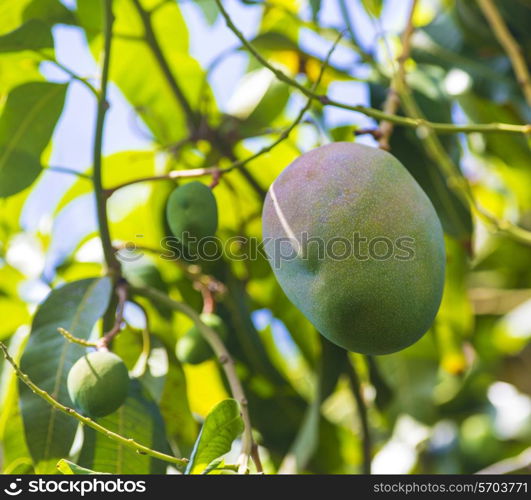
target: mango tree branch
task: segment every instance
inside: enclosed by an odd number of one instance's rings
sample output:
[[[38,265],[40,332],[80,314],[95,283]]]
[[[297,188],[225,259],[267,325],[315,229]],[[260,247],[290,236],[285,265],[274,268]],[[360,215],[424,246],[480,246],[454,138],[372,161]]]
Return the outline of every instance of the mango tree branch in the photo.
[[[531,79],[525,59],[521,48],[511,33],[499,11],[492,0],[478,0],[479,5],[491,27],[499,43],[501,44],[510,60],[518,82],[522,88],[527,104],[531,107]]]
[[[433,128],[431,122],[426,121],[407,84],[404,72],[397,88],[402,106],[406,114],[413,119],[424,121],[426,134],[422,144],[427,153],[442,172],[450,189],[452,189],[464,204],[473,208],[476,212],[489,226],[519,242],[531,246],[531,232],[524,229],[507,220],[499,219],[481,207],[475,199],[467,179],[462,174],[460,170],[445,150]],[[412,37],[413,25],[412,21],[417,0],[412,0],[412,8],[409,15],[408,26],[405,31],[408,37]]]
[[[181,170],[171,171],[165,174],[134,179],[108,189],[105,192],[105,196],[109,197],[117,190],[131,185],[136,183],[163,180],[172,180],[180,178],[195,177],[210,175],[212,176],[214,185],[218,184],[220,178],[223,174],[242,167],[261,156],[271,151],[278,145],[289,137],[291,133],[300,123],[311,106],[313,99],[309,97],[306,104],[300,111],[290,125],[282,131],[278,138],[270,144],[265,146],[255,153],[242,160],[238,160],[226,167],[213,167],[185,170]],[[312,88],[316,89],[321,81],[332,54],[340,41],[342,37],[342,32],[334,42],[328,52],[321,66],[319,74]]]
[[[116,314],[114,323],[111,329],[102,336],[96,343],[97,347],[100,349],[107,349],[114,337],[121,331],[124,319],[124,310],[128,295],[128,285],[126,281],[122,279],[118,283],[115,288],[118,300],[118,303],[116,309]]]
[[[240,456],[238,462],[240,473],[247,473],[249,460],[256,453],[256,449],[252,433],[252,428],[248,408],[248,404],[243,387],[236,373],[234,361],[224,344],[216,332],[202,321],[199,314],[187,304],[175,301],[163,293],[151,287],[131,287],[131,293],[135,295],[142,296],[154,302],[165,306],[171,309],[185,314],[192,320],[201,334],[211,347],[218,359],[225,373],[232,394],[235,400],[239,402],[244,425]],[[260,467],[259,462],[255,461],[255,466]]]
[[[405,81],[405,64],[409,56],[411,49],[411,38],[414,30],[413,25],[413,16],[417,4],[417,0],[412,0],[405,31],[402,36],[402,52],[398,59],[398,65],[397,70],[392,79],[386,100],[383,107],[385,113],[394,115],[398,110],[400,103],[400,90]],[[394,123],[384,119],[380,124],[380,131],[379,148],[389,151],[390,147],[389,141],[393,131]]]
[[[429,127],[439,133],[467,133],[478,132],[485,133],[498,132],[531,134],[531,124],[521,125],[498,123],[459,125],[451,123],[443,123],[429,122],[424,119],[417,119],[389,114],[376,109],[360,105],[352,105],[335,100],[306,87],[297,81],[291,78],[278,68],[268,62],[244,36],[242,32],[237,28],[223,6],[221,0],[215,0],[221,13],[225,20],[228,27],[249,51],[263,66],[267,68],[280,80],[295,88],[308,97],[319,102],[323,105],[329,105],[361,113],[378,120],[385,120],[395,124],[412,128]]]
[[[126,447],[134,450],[138,453],[150,456],[175,465],[179,467],[184,467],[189,460],[182,458],[177,458],[152,449],[139,443],[132,439],[120,435],[108,429],[89,418],[82,415],[71,408],[64,405],[59,402],[48,393],[39,387],[29,378],[27,374],[23,373],[15,361],[9,354],[7,347],[3,342],[0,342],[0,347],[6,360],[11,364],[18,378],[32,390],[35,394],[43,399],[54,408],[76,419],[89,427]]]
[[[109,105],[106,99],[109,74],[114,16],[112,10],[112,0],[103,0],[104,12],[104,34],[103,61],[100,88],[97,106],[97,112],[94,139],[93,152],[93,182],[96,201],[97,217],[101,241],[105,260],[109,273],[116,276],[120,274],[120,266],[114,255],[108,224],[106,204],[102,182],[102,149],[105,115]]]
[[[192,109],[185,95],[177,81],[165,57],[159,44],[151,22],[151,18],[152,12],[145,11],[139,0],[132,0],[140,18],[144,29],[144,36],[145,40],[148,45],[176,100],[185,113],[191,135],[195,132],[199,126],[200,118]]]

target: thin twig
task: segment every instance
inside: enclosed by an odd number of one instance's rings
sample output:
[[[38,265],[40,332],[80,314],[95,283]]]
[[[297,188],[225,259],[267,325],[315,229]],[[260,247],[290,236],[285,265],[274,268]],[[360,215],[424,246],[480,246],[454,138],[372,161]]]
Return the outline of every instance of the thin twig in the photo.
[[[531,79],[522,49],[512,35],[498,9],[492,0],[478,0],[479,5],[491,27],[499,43],[501,44],[510,60],[518,82],[521,87],[528,105],[531,106]]]
[[[93,181],[93,177],[89,174],[83,173],[85,172],[80,172],[73,169],[67,167],[55,166],[49,166],[44,168],[43,169],[43,170],[66,174],[71,175],[91,181]]]
[[[463,175],[458,167],[447,153],[433,128],[433,124],[427,121],[417,104],[407,84],[404,73],[397,90],[400,94],[401,104],[406,114],[412,119],[424,122],[425,137],[421,144],[445,177],[448,187],[457,195],[464,205],[472,207],[481,218],[485,222],[496,230],[523,244],[531,246],[531,232],[520,227],[505,219],[499,219],[480,206],[474,197],[468,181]],[[406,30],[410,38],[413,27],[412,20],[417,0],[412,0],[412,6]]]
[[[65,329],[63,328],[57,328],[58,332],[67,340],[72,343],[84,346],[85,347],[97,347],[96,343],[92,342],[76,337],[71,333]]]
[[[404,84],[405,78],[405,64],[409,56],[411,49],[411,38],[414,30],[413,23],[413,17],[418,0],[412,0],[406,26],[402,36],[402,52],[398,59],[398,64],[397,69],[392,79],[386,100],[383,107],[384,113],[395,115],[399,108],[400,102],[400,91]],[[390,146],[389,141],[393,131],[394,123],[389,121],[383,120],[380,124],[380,128],[381,136],[378,142],[381,149],[390,150]]]
[[[364,474],[371,474],[372,449],[371,438],[366,405],[361,390],[361,384],[357,373],[350,358],[347,364],[347,373],[352,393],[355,399],[361,426],[363,451],[363,470]]]
[[[120,435],[95,422],[91,419],[82,415],[73,409],[62,404],[45,391],[32,382],[28,375],[22,372],[18,365],[10,355],[6,346],[3,342],[0,342],[0,347],[6,360],[11,364],[18,378],[32,390],[37,395],[46,401],[54,408],[76,419],[91,428],[113,440],[125,446],[138,452],[178,466],[185,466],[188,460],[183,458],[177,458],[152,449],[139,443],[132,439]]]
[[[105,260],[108,270],[111,274],[118,275],[120,271],[120,266],[114,255],[112,245],[107,216],[106,202],[102,182],[102,154],[103,132],[106,112],[109,107],[107,100],[107,90],[109,75],[112,38],[112,32],[114,20],[114,16],[112,10],[112,0],[103,0],[104,8],[104,35],[103,62],[95,128],[93,152],[93,180],[97,211],[97,217],[99,229]]]
[[[218,167],[209,167],[205,168],[200,168],[185,170],[175,170],[159,175],[148,176],[131,180],[112,187],[105,190],[105,195],[108,199],[116,190],[138,183],[165,180],[174,180],[182,178],[191,178],[216,175],[222,172],[222,169]]]
[[[190,264],[177,257],[173,258],[165,257],[162,253],[162,249],[158,249],[154,247],[136,245],[132,246],[125,244],[117,247],[117,250],[122,250],[135,251],[135,250],[148,252],[157,256],[165,260],[169,260],[175,262],[183,272],[186,277],[191,280],[198,289],[202,287],[208,287],[211,291],[217,295],[221,295],[226,292],[226,288],[224,284],[211,275],[203,273],[201,267],[196,264]]]
[[[100,349],[107,349],[113,339],[122,329],[124,318],[124,309],[128,294],[128,285],[125,280],[121,280],[116,286],[115,290],[118,298],[118,303],[116,309],[116,315],[114,324],[111,329],[102,336],[97,342],[97,347]]]
[[[151,333],[149,316],[146,309],[143,305],[136,301],[132,300],[131,302],[135,304],[141,311],[144,317],[145,321],[145,326],[141,329],[142,337],[142,350],[138,359],[131,371],[131,375],[138,378],[144,374],[146,370],[151,349],[151,339],[150,337]]]
[[[99,92],[88,80],[88,79],[77,74],[72,70],[55,59],[47,55],[42,52],[37,50],[36,53],[37,54],[44,59],[43,60],[50,63],[54,65],[68,75],[73,79],[81,83],[86,86],[89,91],[97,98],[99,98]]]
[[[108,197],[118,190],[136,183],[152,181],[167,180],[172,180],[180,178],[197,177],[210,175],[214,178],[211,187],[216,185],[222,175],[236,169],[243,167],[257,158],[269,152],[282,142],[288,138],[293,130],[300,124],[304,116],[311,106],[313,99],[309,97],[306,105],[301,109],[291,124],[286,128],[282,132],[276,140],[244,159],[236,161],[226,167],[211,167],[188,170],[181,170],[171,171],[165,174],[140,178],[131,180],[110,188],[105,191],[105,196]],[[341,32],[329,50],[321,66],[319,75],[311,88],[316,89],[321,81],[332,54],[343,36]]]
[[[262,65],[270,70],[280,80],[295,88],[308,97],[319,102],[324,105],[329,105],[361,113],[378,120],[386,120],[402,126],[413,128],[424,127],[428,126],[438,133],[465,133],[480,132],[485,133],[498,132],[531,134],[531,124],[519,125],[500,123],[461,125],[450,123],[443,123],[429,122],[424,119],[417,119],[388,114],[382,111],[362,105],[351,105],[337,101],[306,87],[288,76],[277,67],[268,62],[246,38],[233,22],[222,4],[221,0],[215,0],[221,13],[225,20],[228,27],[249,51]]]
[[[201,321],[200,315],[192,308],[184,303],[178,302],[172,299],[163,293],[151,287],[130,287],[133,294],[145,297],[153,301],[164,305],[172,309],[183,313],[190,317],[204,338],[211,347],[218,359],[224,371],[228,381],[232,395],[239,403],[244,424],[240,456],[238,461],[240,473],[246,473],[248,469],[248,463],[253,454],[254,442],[251,423],[248,408],[248,404],[243,387],[236,373],[234,360],[217,333],[211,328]]]

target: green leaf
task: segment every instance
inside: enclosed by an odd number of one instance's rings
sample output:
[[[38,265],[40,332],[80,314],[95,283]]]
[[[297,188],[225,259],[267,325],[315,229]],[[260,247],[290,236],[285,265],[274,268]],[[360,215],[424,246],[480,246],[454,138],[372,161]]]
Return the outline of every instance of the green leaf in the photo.
[[[40,387],[63,404],[71,405],[66,386],[66,380],[69,369],[86,352],[82,346],[68,342],[57,331],[58,327],[65,328],[78,338],[88,339],[95,323],[104,313],[108,305],[111,292],[111,281],[107,278],[93,278],[70,283],[52,291],[38,309],[34,319],[29,341],[21,359],[21,369]],[[77,421],[60,412],[35,395],[23,382],[19,382],[20,400],[26,437],[30,452],[40,472],[54,470],[57,460],[68,455],[77,427]]]
[[[110,430],[158,451],[169,453],[169,448],[165,435],[164,423],[157,405],[147,397],[138,381],[133,379],[129,395],[125,403],[114,413],[98,420],[99,423]],[[166,463],[148,456],[140,454],[118,442],[111,440],[104,435],[90,428],[85,428],[83,444],[78,461],[81,466],[107,473],[118,474],[163,474],[166,470]]]
[[[144,30],[139,16],[132,1],[126,0],[118,0],[113,3],[113,11],[116,18],[114,30],[122,35],[113,41],[113,62],[111,66],[111,78],[120,88],[124,95],[136,110],[160,143],[169,144],[183,139],[186,134],[186,120],[182,109],[163,74],[152,50],[144,40]],[[162,4],[155,0],[142,0],[142,7],[147,10],[160,5],[151,15],[151,19],[158,43],[182,91],[192,108],[197,108],[203,90],[207,91],[205,97],[212,97],[208,84],[204,85],[204,73],[197,61],[188,55],[189,44],[187,26],[176,2],[166,2]],[[78,17],[87,34],[94,55],[99,55],[102,38],[100,34],[101,26],[100,3],[89,0],[78,0]]]
[[[316,21],[317,23],[319,14],[322,4],[321,0],[310,0],[310,5],[312,12],[312,18],[315,23]]]
[[[377,18],[380,17],[382,11],[383,5],[383,0],[362,0],[362,4],[367,13],[371,16],[373,16]]]
[[[21,191],[33,183],[38,176],[41,170],[40,156],[49,142],[58,119],[62,111],[66,93],[67,85],[47,82],[30,82],[17,87],[10,92],[2,114],[0,118],[0,197],[8,197]]]
[[[227,399],[216,405],[206,418],[193,450],[189,463],[186,469],[186,474],[194,474],[201,473],[215,460],[230,451],[233,441],[242,433],[244,426],[240,413],[240,409],[238,403],[232,399]]]
[[[61,459],[56,466],[57,470],[62,474],[67,475],[90,475],[103,474],[92,470],[82,467],[70,461],[65,459]]]
[[[196,4],[200,7],[203,13],[205,19],[209,25],[213,25],[216,21],[220,13],[215,1],[216,0],[195,0]]]
[[[32,0],[26,7],[23,12],[23,17],[25,20],[34,19],[38,19],[50,25],[60,23],[62,24],[75,25],[76,21],[73,13],[58,0]]]
[[[54,42],[50,28],[40,20],[33,19],[26,22],[21,26],[15,30],[4,35],[0,36],[0,53],[7,52],[13,52],[27,50],[37,50],[53,48]]]

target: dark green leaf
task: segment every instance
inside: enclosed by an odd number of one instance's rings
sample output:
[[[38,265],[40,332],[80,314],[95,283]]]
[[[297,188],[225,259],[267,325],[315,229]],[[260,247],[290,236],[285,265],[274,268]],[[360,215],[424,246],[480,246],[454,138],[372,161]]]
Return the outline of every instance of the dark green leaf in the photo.
[[[15,88],[9,94],[0,119],[0,197],[8,197],[21,191],[33,183],[41,171],[41,165],[40,156],[50,140],[57,121],[62,111],[66,93],[67,85],[47,82],[30,82]]]
[[[62,24],[75,25],[76,21],[73,13],[58,0],[32,0],[26,7],[23,12],[23,17],[25,20],[34,19],[38,19],[50,25],[60,23]]]
[[[0,52],[13,52],[25,50],[37,50],[53,48],[54,42],[50,28],[43,22],[39,20],[31,19],[15,30],[4,35],[0,36]]]
[[[124,404],[114,413],[97,420],[101,425],[127,438],[131,438],[152,449],[165,453],[170,451],[166,440],[164,424],[158,407],[151,399],[147,397],[138,381],[133,380],[128,398]],[[89,428],[85,428],[83,445],[78,461],[81,466],[106,473],[119,474],[163,474],[166,470],[166,463],[146,455],[140,454],[118,442],[110,439],[104,435]]]
[[[57,331],[58,327],[65,328],[78,338],[87,339],[96,321],[102,316],[108,305],[111,292],[111,284],[109,278],[98,278],[72,282],[52,291],[35,315],[29,340],[21,360],[21,369],[28,374],[32,381],[63,404],[71,405],[66,386],[66,380],[69,369],[86,351],[82,346],[68,342]],[[19,386],[22,413],[27,442],[33,459],[40,471],[54,470],[57,460],[68,455],[77,427],[77,421],[53,408],[39,397],[35,396],[25,384],[20,381]]]
[[[314,22],[318,21],[319,14],[322,4],[321,0],[310,0],[310,5],[312,12],[312,18]]]

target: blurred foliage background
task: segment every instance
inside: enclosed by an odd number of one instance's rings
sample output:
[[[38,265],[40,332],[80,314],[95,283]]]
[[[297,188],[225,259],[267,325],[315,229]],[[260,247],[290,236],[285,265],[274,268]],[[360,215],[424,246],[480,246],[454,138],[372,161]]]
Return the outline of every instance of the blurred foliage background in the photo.
[[[216,310],[228,327],[227,343],[246,393],[253,430],[266,472],[356,473],[367,469],[363,456],[369,445],[374,473],[472,473],[509,459],[493,470],[529,470],[531,438],[531,249],[531,170],[528,134],[473,131],[473,124],[529,124],[531,117],[523,83],[515,75],[512,62],[476,0],[422,0],[416,4],[409,57],[403,63],[409,96],[392,114],[472,126],[472,132],[441,134],[434,150],[430,128],[396,125],[389,146],[429,195],[445,228],[447,249],[447,278],[442,305],[433,327],[416,345],[395,354],[373,358],[343,353],[324,342],[308,321],[286,300],[265,259],[225,259],[200,263],[164,259],[161,241],[169,235],[163,208],[176,180],[135,183],[114,192],[107,200],[109,230],[124,276],[134,286],[151,286],[200,311],[202,306],[201,286],[215,284]],[[220,212],[219,238],[261,237],[261,209],[264,193],[281,170],[303,152],[334,140],[358,141],[377,146],[378,121],[368,108],[382,110],[395,78],[410,3],[393,0],[229,0],[221,3],[263,59],[305,87],[351,105],[364,105],[359,113],[315,100],[300,122],[293,122],[307,99],[291,85],[278,79],[255,58],[225,24],[215,0],[113,0],[115,18],[109,76],[109,115],[105,130],[102,182],[106,189],[137,179],[197,168],[229,167],[276,141],[289,126],[291,133],[274,147],[222,176],[214,190]],[[103,1],[1,0],[0,15],[0,338],[36,383],[69,405],[63,382],[69,364],[83,353],[79,345],[67,351],[56,327],[77,325],[73,312],[90,286],[92,304],[83,313],[79,336],[98,336],[110,291],[105,281],[85,279],[102,276],[105,268],[94,200],[92,142],[104,44]],[[112,344],[139,381],[122,411],[102,419],[102,424],[159,451],[188,457],[205,416],[231,393],[218,363],[213,358],[198,365],[179,364],[175,356],[175,342],[190,328],[192,320],[144,297],[131,297],[125,308],[125,328]],[[167,465],[122,447],[48,407],[18,381],[11,367],[3,358],[0,362],[0,468],[5,473],[52,473],[58,460],[64,457],[99,472],[164,473]],[[520,48],[520,60],[529,65],[531,4],[530,0],[491,1]],[[55,319],[46,321],[41,304],[52,290],[57,290]],[[343,34],[319,81],[324,58],[339,34]],[[244,239],[230,248],[238,256],[250,252]],[[464,183],[470,188],[468,198],[459,193]],[[31,327],[36,309],[42,316]]]

